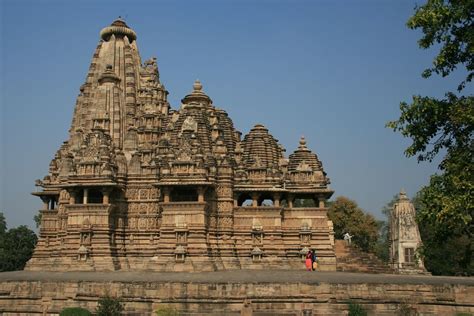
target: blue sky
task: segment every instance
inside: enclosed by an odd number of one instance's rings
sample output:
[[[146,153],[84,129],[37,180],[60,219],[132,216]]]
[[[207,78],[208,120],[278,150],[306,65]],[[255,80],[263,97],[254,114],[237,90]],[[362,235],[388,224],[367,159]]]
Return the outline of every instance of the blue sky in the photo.
[[[179,107],[180,99],[189,92],[195,79],[199,78],[215,105],[226,110],[237,128],[245,134],[254,124],[263,123],[285,147],[288,155],[297,147],[300,136],[305,135],[309,147],[318,154],[329,177],[336,196],[343,195],[356,200],[361,207],[380,218],[381,208],[403,187],[411,196],[423,186],[437,169],[437,162],[418,164],[414,158],[406,158],[403,153],[410,141],[384,127],[386,122],[399,116],[399,101],[409,101],[413,94],[440,96],[455,89],[463,74],[456,73],[449,78],[422,79],[420,73],[429,66],[436,51],[419,49],[417,43],[420,33],[404,26],[415,6],[415,1],[301,1],[295,0],[245,1],[21,1],[0,1],[1,17],[1,33],[0,78],[1,82],[0,143],[0,210],[4,212],[9,227],[25,224],[34,227],[33,217],[41,206],[41,201],[29,193],[35,190],[34,180],[43,178],[56,151],[67,137],[76,97],[84,80],[101,30],[120,15],[137,32],[139,49],[143,60],[157,56],[162,81],[170,92],[170,101],[173,108]]]

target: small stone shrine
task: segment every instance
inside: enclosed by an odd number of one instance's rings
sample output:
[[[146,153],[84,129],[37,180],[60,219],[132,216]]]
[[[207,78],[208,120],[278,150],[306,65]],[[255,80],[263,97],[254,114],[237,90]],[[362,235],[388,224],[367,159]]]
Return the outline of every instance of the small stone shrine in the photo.
[[[307,148],[305,139],[301,138],[298,148],[285,159],[284,149],[263,125],[257,124],[243,139],[226,112],[215,106],[199,81],[194,82],[192,91],[183,98],[179,110],[173,110],[167,100],[168,92],[160,80],[156,57],[141,63],[136,40],[137,34],[119,18],[100,32],[100,40],[94,52],[85,83],[81,86],[75,107],[68,140],[63,143],[50,163],[48,175],[36,183],[40,190],[32,193],[42,199],[40,237],[32,258],[27,265],[26,270],[89,271],[115,270],[194,271],[251,268],[301,268],[304,252],[311,248],[316,249],[322,270],[336,270],[332,222],[328,220],[326,201],[334,193],[329,187],[330,182],[317,156]]]
[[[394,204],[390,219],[390,262],[391,266],[396,272],[404,274],[409,274],[426,273],[422,260],[416,254],[417,249],[421,244],[421,239],[418,227],[415,218],[416,215],[414,206],[408,198],[405,192],[402,190],[399,195],[398,201]]]

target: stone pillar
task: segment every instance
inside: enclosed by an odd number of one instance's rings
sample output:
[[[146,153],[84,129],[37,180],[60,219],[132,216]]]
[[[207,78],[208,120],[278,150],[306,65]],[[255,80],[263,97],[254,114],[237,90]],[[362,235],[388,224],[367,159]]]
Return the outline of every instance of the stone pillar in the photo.
[[[259,194],[257,193],[253,193],[251,194],[252,200],[252,207],[256,207],[258,206],[258,202]]]
[[[43,202],[43,210],[48,210],[49,208],[50,198],[46,196],[42,196],[40,197]]]
[[[102,203],[105,204],[109,204],[110,202],[110,197],[111,189],[107,188],[108,189],[103,189],[102,192],[103,196],[103,200]]]
[[[83,204],[88,204],[88,190],[86,187],[83,191],[84,195],[83,193]]]
[[[164,203],[169,203],[170,201],[170,189],[168,188],[163,188]]]
[[[197,189],[198,195],[198,202],[204,202],[204,195],[206,188],[201,186],[200,185]]]
[[[319,208],[324,208],[325,206],[325,201],[326,199],[322,197],[320,197],[318,198],[319,204]]]
[[[273,197],[274,199],[274,207],[279,207],[280,205],[280,197],[281,197],[280,193],[275,193]]]
[[[69,193],[69,204],[75,204],[76,202],[75,200],[76,196],[76,192],[74,190],[70,190]]]
[[[292,194],[288,194],[288,198],[287,196],[288,202],[288,206],[289,208],[293,208],[293,206],[294,196]]]

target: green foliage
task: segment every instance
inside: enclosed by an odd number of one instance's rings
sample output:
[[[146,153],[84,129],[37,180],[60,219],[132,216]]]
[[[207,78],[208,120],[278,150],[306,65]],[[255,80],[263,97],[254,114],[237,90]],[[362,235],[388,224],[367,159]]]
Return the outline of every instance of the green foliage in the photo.
[[[179,313],[175,308],[167,306],[162,306],[155,312],[157,316],[179,316]]]
[[[358,246],[365,251],[373,251],[378,238],[378,233],[380,226],[380,224],[372,215],[364,213],[363,209],[360,209],[355,201],[351,200],[346,197],[341,196],[336,198],[336,200],[329,205],[328,215],[329,219],[333,221],[335,234],[335,238],[342,239],[345,232],[347,232],[354,236],[352,240],[354,244]]]
[[[474,95],[460,95],[474,77],[474,1],[438,0],[429,0],[426,4],[415,9],[415,14],[408,20],[408,28],[421,29],[423,35],[419,42],[420,48],[441,47],[433,62],[433,67],[424,71],[423,76],[428,77],[435,73],[446,77],[455,69],[465,67],[467,77],[459,84],[457,94],[449,92],[440,100],[430,97],[414,96],[411,104],[403,102],[400,105],[401,115],[399,119],[388,123],[387,126],[411,139],[413,143],[404,151],[407,156],[417,156],[419,161],[431,160],[440,153],[446,153],[439,166],[442,173],[432,176],[429,184],[421,190],[419,199],[421,203],[417,216],[424,243],[421,253],[425,258],[426,263],[432,273],[460,273],[459,268],[466,274],[472,274],[472,246],[465,240],[472,240],[473,235],[474,197],[474,125]],[[462,250],[445,248],[447,244],[453,245],[460,241]],[[439,260],[447,260],[444,265]]]
[[[69,308],[65,308],[61,311],[60,316],[91,316],[92,314],[87,310],[83,308],[77,307],[71,307]]]
[[[410,305],[403,303],[398,306],[397,313],[398,316],[418,316],[419,314],[416,308],[410,306]]]
[[[417,219],[423,244],[419,250],[428,271],[435,275],[470,275],[474,274],[474,264],[472,261],[472,237],[471,228],[460,221],[450,221],[451,225],[440,225],[437,217],[432,214],[431,210],[438,210],[438,214],[441,214],[443,210],[442,202],[445,192],[436,190],[443,190],[436,182],[443,181],[443,177],[435,175],[431,179],[430,185],[421,190],[414,199],[414,203],[417,210]]]
[[[452,93],[447,93],[445,99],[440,100],[430,97],[414,96],[411,104],[404,102],[400,103],[401,115],[399,119],[388,123],[387,126],[396,131],[400,131],[403,136],[408,137],[412,139],[412,144],[405,150],[405,154],[409,157],[416,155],[419,161],[429,160],[430,162],[443,148],[448,150],[447,158],[455,158],[457,154],[472,149],[473,144],[474,120],[474,96],[457,96]],[[440,166],[443,170],[448,160],[445,159]]]
[[[379,237],[374,247],[374,254],[380,259],[384,262],[388,263],[390,258],[390,242],[389,222],[392,210],[394,205],[398,200],[398,193],[392,197],[391,202],[389,202],[382,208],[381,213],[386,217],[385,220],[379,221]]]
[[[96,312],[97,316],[116,316],[121,315],[122,310],[123,312],[123,307],[120,300],[117,298],[113,298],[108,295],[105,296],[100,298],[98,302],[98,307],[97,305]]]
[[[293,207],[317,207],[315,201],[312,199],[295,199],[293,203]]]
[[[379,235],[377,240],[373,248],[373,253],[380,259],[384,262],[388,264],[390,257],[389,249],[390,251],[389,229],[387,221],[379,221]]]
[[[0,232],[0,271],[5,271],[22,270],[27,262],[31,257],[38,238],[35,233],[26,226],[23,225],[16,228],[13,228],[6,231]],[[0,223],[3,216],[2,213],[0,217]],[[7,225],[2,224],[4,228]]]
[[[6,222],[6,220],[4,216],[3,212],[0,212],[0,235],[6,234],[5,233],[7,229]]]
[[[352,302],[348,304],[349,309],[348,314],[348,316],[367,316],[367,313],[360,304],[354,303],[353,304]]]
[[[36,227],[37,228],[39,228],[41,225],[42,214],[40,213],[39,213],[35,215],[33,219],[34,219]]]
[[[433,67],[424,71],[423,76],[426,78],[432,75],[433,72],[444,77],[448,75],[461,64],[466,67],[467,75],[466,79],[459,85],[458,90],[462,90],[466,84],[472,80],[474,68],[474,38],[473,34],[474,22],[474,1],[470,0],[461,1],[457,0],[429,0],[426,4],[415,9],[415,14],[407,21],[407,26],[412,29],[421,29],[423,33],[422,37],[418,42],[419,46],[424,49],[439,45],[440,50],[433,62]]]

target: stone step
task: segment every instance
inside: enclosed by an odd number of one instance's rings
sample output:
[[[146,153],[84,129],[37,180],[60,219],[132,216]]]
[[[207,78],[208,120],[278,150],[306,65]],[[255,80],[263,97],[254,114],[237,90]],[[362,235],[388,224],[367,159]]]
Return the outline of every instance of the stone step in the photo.
[[[386,264],[373,254],[364,252],[353,245],[350,246],[346,244],[346,242],[342,240],[336,240],[335,243],[335,247],[334,247],[337,260],[337,271],[355,272],[378,273],[394,273],[392,269]]]

